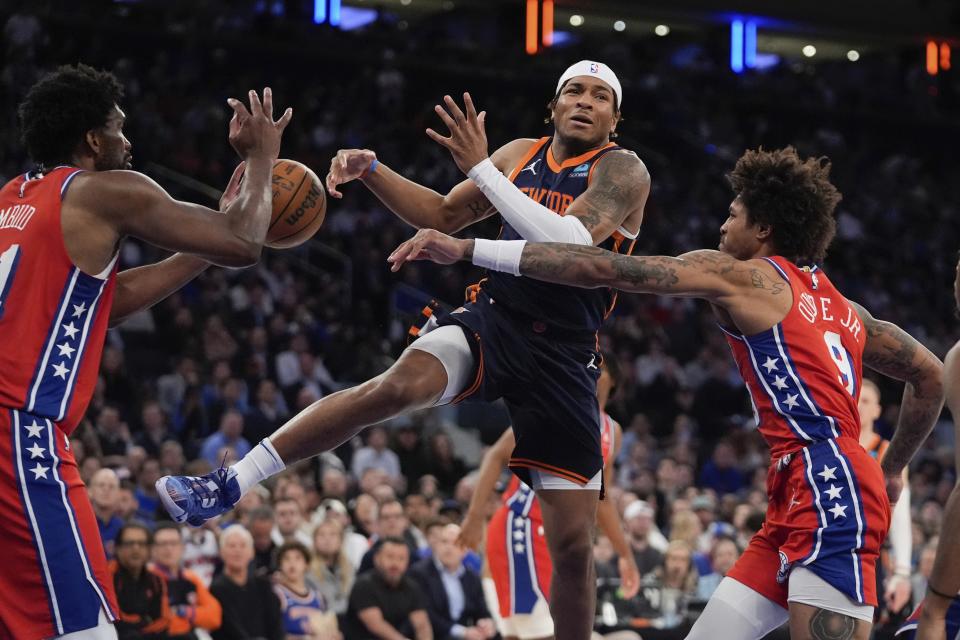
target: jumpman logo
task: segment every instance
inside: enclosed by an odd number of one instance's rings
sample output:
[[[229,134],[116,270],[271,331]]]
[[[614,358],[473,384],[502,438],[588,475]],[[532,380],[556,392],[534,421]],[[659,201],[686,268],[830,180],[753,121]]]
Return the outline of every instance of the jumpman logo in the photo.
[[[536,168],[538,164],[543,159],[538,159],[523,169],[519,172],[522,173],[529,170],[535,177],[537,174]]]
[[[595,364],[596,355],[592,355],[591,357],[591,361],[587,364],[587,368],[590,369],[598,370],[598,368]]]
[[[788,511],[793,509],[793,507],[801,504],[801,502],[796,499],[797,495],[797,491],[795,488],[788,507]]]

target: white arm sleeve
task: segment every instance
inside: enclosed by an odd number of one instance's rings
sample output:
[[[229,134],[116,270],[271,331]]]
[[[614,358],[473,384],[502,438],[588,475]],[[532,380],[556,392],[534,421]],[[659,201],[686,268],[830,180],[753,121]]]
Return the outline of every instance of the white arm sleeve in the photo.
[[[904,486],[898,501],[892,513],[889,536],[891,542],[894,568],[895,572],[901,573],[905,571],[909,574],[912,568],[912,527],[910,511],[911,507],[910,490],[909,486]]]
[[[497,169],[491,160],[487,158],[472,168],[467,175],[480,189],[501,215],[517,232],[523,238],[532,242],[561,242],[589,246],[593,245],[592,236],[580,220],[574,216],[562,216],[543,206],[528,197]]]

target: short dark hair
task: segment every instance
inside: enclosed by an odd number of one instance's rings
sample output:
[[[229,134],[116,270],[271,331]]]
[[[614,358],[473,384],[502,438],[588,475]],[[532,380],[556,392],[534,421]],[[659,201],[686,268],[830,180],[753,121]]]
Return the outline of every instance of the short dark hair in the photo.
[[[139,522],[133,521],[124,524],[118,531],[115,540],[117,546],[122,546],[122,545],[126,532],[130,530],[139,530],[145,533],[148,545],[152,544],[153,538],[151,531],[147,526]]]
[[[295,540],[291,540],[282,544],[275,552],[275,561],[278,566],[285,555],[290,552],[300,553],[307,565],[311,562],[311,555],[309,549],[301,543]]]
[[[800,158],[795,148],[789,147],[768,152],[763,149],[746,151],[727,177],[735,193],[746,207],[748,223],[772,226],[772,240],[777,253],[796,263],[821,263],[836,232],[835,208],[843,197],[829,179],[831,165],[827,157]]]
[[[404,539],[396,536],[388,536],[380,539],[379,544],[374,555],[378,555],[382,551],[385,546],[389,544],[398,545],[402,546],[410,550],[409,546],[407,544]]]
[[[30,88],[18,110],[23,143],[33,161],[44,167],[51,167],[59,163],[67,162],[88,131],[105,126],[110,110],[123,98],[123,87],[113,73],[97,70],[87,65],[79,64],[75,66],[65,65],[48,74]]]

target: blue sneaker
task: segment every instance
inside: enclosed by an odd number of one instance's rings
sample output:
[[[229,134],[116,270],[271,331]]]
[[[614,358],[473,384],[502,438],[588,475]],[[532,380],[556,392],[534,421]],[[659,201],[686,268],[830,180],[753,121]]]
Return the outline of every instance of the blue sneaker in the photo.
[[[159,479],[155,485],[161,501],[169,514],[178,523],[186,522],[192,526],[198,527],[208,520],[233,508],[241,496],[235,470],[222,468],[199,477],[187,476],[165,476]]]

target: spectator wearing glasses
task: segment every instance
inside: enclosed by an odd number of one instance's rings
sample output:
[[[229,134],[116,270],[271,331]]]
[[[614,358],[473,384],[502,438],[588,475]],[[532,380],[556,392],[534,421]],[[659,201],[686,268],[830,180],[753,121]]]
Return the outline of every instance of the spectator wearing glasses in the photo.
[[[120,614],[115,626],[120,640],[158,640],[167,638],[167,631],[172,618],[168,602],[166,582],[162,576],[148,568],[147,564],[153,539],[148,528],[139,523],[131,522],[121,528],[116,537],[116,560],[110,563]]]
[[[172,615],[168,631],[170,640],[197,640],[196,628],[212,631],[220,627],[222,619],[222,608],[198,575],[192,571],[182,568],[184,545],[179,526],[171,522],[159,523],[154,531],[153,558],[153,569],[166,579],[168,600]]]

